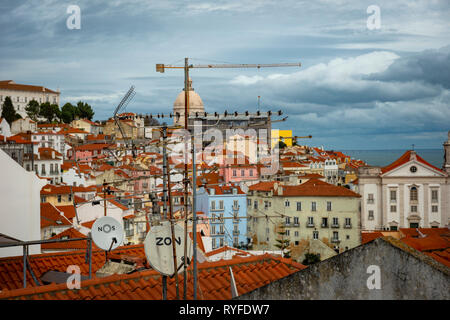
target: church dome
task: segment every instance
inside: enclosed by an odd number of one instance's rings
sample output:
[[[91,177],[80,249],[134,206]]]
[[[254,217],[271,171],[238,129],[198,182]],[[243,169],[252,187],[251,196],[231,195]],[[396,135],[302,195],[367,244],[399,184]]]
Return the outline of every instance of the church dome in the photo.
[[[197,112],[204,112],[204,105],[202,100],[200,96],[196,93],[192,87],[192,81],[189,77],[188,89],[189,95],[189,103],[188,110],[190,114]],[[175,124],[184,124],[185,100],[185,93],[183,88],[183,91],[179,93],[173,105],[173,110],[174,114],[179,113],[180,115],[179,121],[176,121],[176,118],[174,118]]]

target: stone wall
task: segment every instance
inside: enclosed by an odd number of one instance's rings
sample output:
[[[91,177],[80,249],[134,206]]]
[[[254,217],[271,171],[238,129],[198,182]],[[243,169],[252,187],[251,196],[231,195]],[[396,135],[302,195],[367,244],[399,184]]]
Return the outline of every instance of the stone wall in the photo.
[[[306,269],[295,273],[282,279],[238,297],[235,299],[250,300],[318,300],[329,299],[333,300],[348,299],[392,299],[396,300],[411,299],[423,299],[427,300],[450,299],[450,268],[390,237],[388,238],[379,238],[367,244],[362,245],[331,258],[310,266]],[[380,288],[368,289],[368,283],[373,284],[372,279],[376,274],[370,266],[379,266]]]

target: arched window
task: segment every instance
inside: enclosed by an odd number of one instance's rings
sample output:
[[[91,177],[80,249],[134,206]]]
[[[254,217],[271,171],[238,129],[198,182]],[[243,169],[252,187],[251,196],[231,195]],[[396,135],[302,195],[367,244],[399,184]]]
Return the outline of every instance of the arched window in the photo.
[[[418,199],[418,194],[417,187],[414,187],[414,186],[410,188],[410,201],[417,201]]]

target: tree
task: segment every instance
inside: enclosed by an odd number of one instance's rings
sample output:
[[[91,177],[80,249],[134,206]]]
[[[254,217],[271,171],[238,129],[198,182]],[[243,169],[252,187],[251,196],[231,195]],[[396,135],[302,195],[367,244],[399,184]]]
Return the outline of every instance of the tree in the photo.
[[[40,111],[39,115],[45,118],[48,122],[52,122],[54,118],[56,118],[60,119],[61,117],[61,112],[58,105],[54,104],[50,104],[49,102],[45,102],[40,105]]]
[[[23,118],[16,111],[9,96],[7,96],[3,104],[1,117],[5,119],[11,127],[12,122],[18,119]]]
[[[79,111],[78,108],[70,103],[67,103],[62,107],[61,112],[61,120],[65,123],[71,123],[75,118],[75,117],[79,115]]]
[[[281,226],[278,232],[279,238],[275,239],[278,243],[274,245],[281,250],[284,258],[290,258],[290,251],[286,251],[284,250],[290,246],[290,240],[288,239],[289,238],[285,239],[286,233],[284,226]]]
[[[310,265],[315,263],[320,262],[320,254],[309,253],[305,253],[305,257],[302,263],[304,265]]]
[[[34,121],[37,121],[37,119],[39,115],[40,110],[40,106],[38,102],[34,99],[29,102],[28,103],[25,109],[28,116],[29,117]]]
[[[95,113],[90,105],[81,101],[80,100],[77,104],[78,114],[81,119],[87,118],[86,119],[92,120],[93,117]]]

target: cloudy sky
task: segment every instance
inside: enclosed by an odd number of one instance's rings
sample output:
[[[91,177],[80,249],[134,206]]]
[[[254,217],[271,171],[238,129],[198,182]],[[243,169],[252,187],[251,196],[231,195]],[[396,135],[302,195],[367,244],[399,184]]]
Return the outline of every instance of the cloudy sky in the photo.
[[[418,148],[441,148],[450,126],[450,2],[430,0],[364,1],[328,0],[312,1],[290,0],[235,0],[227,1],[185,0],[28,0],[0,0],[0,80],[11,79],[18,83],[33,84],[61,90],[61,103],[85,100],[94,107],[96,120],[112,116],[115,107],[131,85],[135,85],[137,94],[126,111],[141,113],[169,112],[183,85],[183,71],[174,69],[162,74],[155,71],[155,63],[183,64],[186,56],[195,64],[216,63],[263,63],[302,62],[302,68],[228,69],[191,70],[193,85],[202,98],[207,112],[257,110],[257,97],[261,96],[260,110],[283,110],[288,119],[282,126],[293,130],[295,135],[314,135],[308,144],[334,149],[409,149],[413,143]],[[67,29],[69,15],[66,10],[72,4],[81,8],[81,29]],[[380,9],[379,29],[367,28],[374,11],[367,11],[372,4]]]

